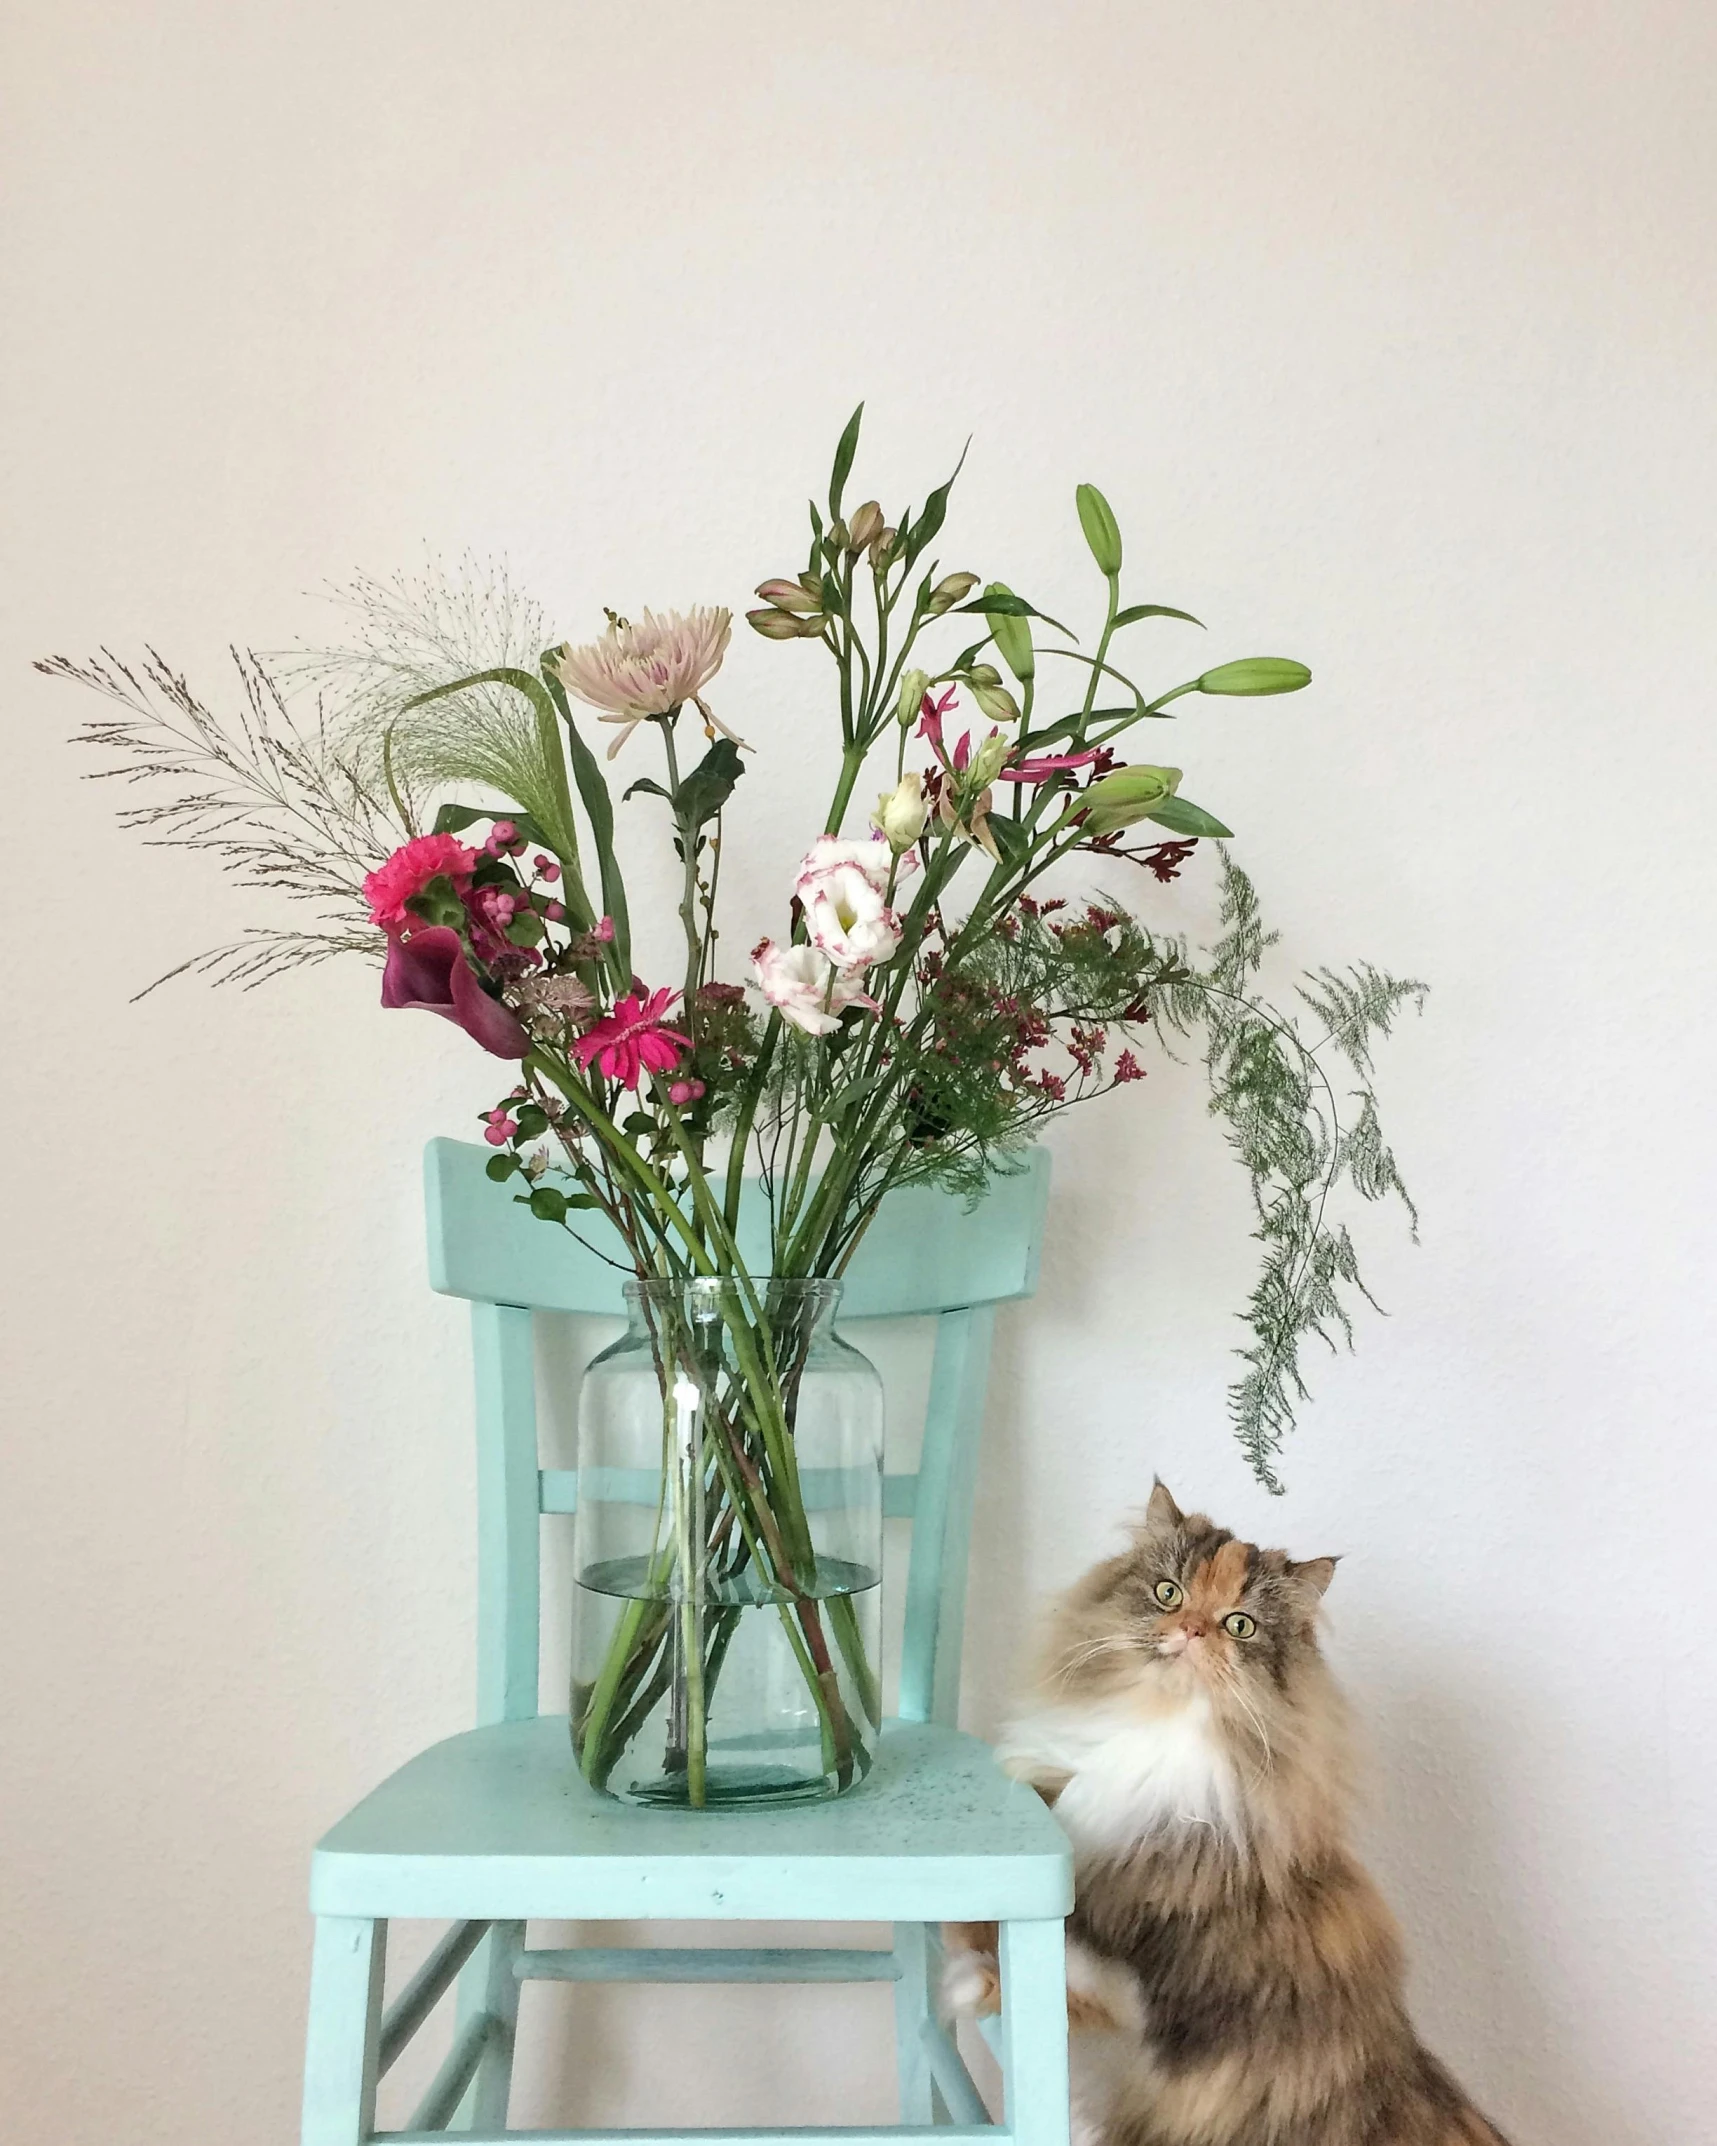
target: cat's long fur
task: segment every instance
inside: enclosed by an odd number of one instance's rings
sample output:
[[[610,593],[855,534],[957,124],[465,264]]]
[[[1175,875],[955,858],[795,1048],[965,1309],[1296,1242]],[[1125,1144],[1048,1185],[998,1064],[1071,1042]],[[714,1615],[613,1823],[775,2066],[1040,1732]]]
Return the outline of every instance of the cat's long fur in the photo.
[[[1184,1516],[1160,1483],[1129,1550],[1094,1569],[1058,1604],[1040,1657],[1031,1704],[1003,1739],[1002,1761],[1053,1802],[1076,1847],[1077,1905],[1068,1925],[1068,1983],[1076,2137],[1105,2146],[1506,2146],[1414,2033],[1404,2006],[1401,1950],[1394,1920],[1347,1845],[1350,1774],[1345,1706],[1319,1651],[1314,1624],[1335,1561],[1299,1562],[1237,1541],[1202,1515]],[[944,1998],[958,2014],[995,2008],[994,1932],[962,1925],[950,1932]],[[1238,1612],[1255,1631],[1224,1626]]]

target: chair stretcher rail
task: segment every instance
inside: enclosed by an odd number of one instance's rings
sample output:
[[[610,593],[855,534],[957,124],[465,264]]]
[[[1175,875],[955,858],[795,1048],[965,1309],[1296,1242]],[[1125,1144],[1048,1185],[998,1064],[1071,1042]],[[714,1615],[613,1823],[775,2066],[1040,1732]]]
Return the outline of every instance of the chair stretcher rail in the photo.
[[[671,1983],[848,1983],[899,1980],[901,1969],[892,1951],[880,1948],[831,1949],[800,1947],[758,1948],[701,1947],[683,1948],[618,1947],[527,1950],[519,1953],[514,1971],[521,1980],[600,1981]]]

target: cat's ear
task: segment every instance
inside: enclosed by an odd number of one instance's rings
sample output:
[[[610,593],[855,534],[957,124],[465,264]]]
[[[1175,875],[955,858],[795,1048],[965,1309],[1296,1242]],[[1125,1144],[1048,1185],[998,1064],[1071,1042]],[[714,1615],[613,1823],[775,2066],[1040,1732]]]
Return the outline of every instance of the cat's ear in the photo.
[[[1308,1587],[1320,1598],[1325,1594],[1334,1576],[1339,1559],[1333,1555],[1302,1561],[1288,1560],[1285,1567],[1286,1576]]]
[[[1147,1531],[1166,1532],[1182,1525],[1184,1516],[1170,1492],[1160,1478],[1155,1478],[1145,1514],[1145,1527]]]

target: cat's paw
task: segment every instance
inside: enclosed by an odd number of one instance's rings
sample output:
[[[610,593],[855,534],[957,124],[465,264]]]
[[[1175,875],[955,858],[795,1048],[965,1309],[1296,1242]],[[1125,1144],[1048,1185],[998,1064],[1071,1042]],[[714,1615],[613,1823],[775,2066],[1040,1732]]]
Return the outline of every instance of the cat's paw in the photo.
[[[961,1948],[948,1954],[944,1962],[939,1984],[939,2007],[946,2020],[976,2019],[997,2014],[1000,2009],[1000,1980],[998,1962],[993,1954]]]

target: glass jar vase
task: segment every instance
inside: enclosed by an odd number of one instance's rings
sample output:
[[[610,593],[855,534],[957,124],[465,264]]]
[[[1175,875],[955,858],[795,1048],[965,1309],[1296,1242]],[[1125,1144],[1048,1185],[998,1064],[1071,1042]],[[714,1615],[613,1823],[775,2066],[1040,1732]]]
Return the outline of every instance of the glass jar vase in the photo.
[[[730,1277],[628,1283],[629,1331],[590,1363],[579,1399],[571,1724],[581,1770],[593,1786],[626,1801],[698,1808],[831,1797],[855,1786],[869,1768],[880,1720],[879,1679],[883,1400],[875,1366],[833,1332],[839,1282]]]

